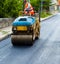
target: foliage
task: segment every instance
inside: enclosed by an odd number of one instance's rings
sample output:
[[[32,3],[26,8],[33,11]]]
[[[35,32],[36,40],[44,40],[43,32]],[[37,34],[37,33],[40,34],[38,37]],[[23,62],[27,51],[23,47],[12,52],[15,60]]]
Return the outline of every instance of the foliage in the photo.
[[[16,17],[20,15],[22,13],[20,11],[24,10],[23,9],[23,0],[0,0],[0,18],[9,17]],[[41,1],[43,0],[30,0],[30,2],[34,8],[36,12],[37,10],[38,12],[39,6],[41,7],[40,4],[41,6]],[[49,8],[50,0],[44,0],[43,3],[43,9],[49,10]]]
[[[41,14],[40,14],[42,18],[44,18],[48,16],[53,15],[51,13],[45,10],[44,11],[43,10]]]
[[[49,5],[50,5],[51,0],[30,0],[31,1],[31,3],[34,7],[36,11],[38,11],[40,5],[40,8],[41,8],[41,5],[42,5],[42,6],[44,10],[49,10]],[[42,3],[42,4],[41,4]]]
[[[31,3],[35,10],[38,11],[39,7],[39,3],[40,5],[39,0],[30,0]]]
[[[22,10],[22,0],[1,0],[0,3],[0,17],[3,17],[1,18],[6,17],[17,17],[19,13],[20,10]]]
[[[50,0],[46,0],[43,2],[44,6],[43,4],[43,9],[47,9],[45,10],[49,11],[49,7],[51,2]]]

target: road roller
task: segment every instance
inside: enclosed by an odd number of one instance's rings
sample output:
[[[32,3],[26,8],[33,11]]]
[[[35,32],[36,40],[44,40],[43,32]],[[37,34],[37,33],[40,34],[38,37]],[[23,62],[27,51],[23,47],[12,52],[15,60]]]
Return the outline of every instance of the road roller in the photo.
[[[26,2],[25,4],[25,8],[22,14],[26,14],[24,15],[23,15],[15,19],[12,24],[12,28],[11,41],[13,45],[18,45],[16,44],[25,45],[33,45],[33,44],[36,38],[37,39],[38,39],[40,34],[40,16],[39,15],[41,14],[36,15],[32,6],[29,2]]]
[[[37,39],[38,39],[40,34],[40,22],[38,18],[31,16],[21,16],[17,18],[13,21],[12,26],[12,28],[11,41],[13,45],[19,45],[17,44],[22,45],[33,45],[33,44],[36,38]]]

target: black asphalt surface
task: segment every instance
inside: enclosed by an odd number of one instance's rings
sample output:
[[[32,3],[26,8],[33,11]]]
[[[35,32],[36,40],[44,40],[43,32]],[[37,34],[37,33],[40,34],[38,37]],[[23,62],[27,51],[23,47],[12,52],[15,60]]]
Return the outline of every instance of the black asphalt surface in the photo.
[[[53,17],[48,19],[41,22],[41,26],[40,37],[38,40],[36,40],[33,46],[16,46],[14,47],[11,43],[11,37],[9,37],[6,39],[0,42],[0,64],[60,64],[60,14],[59,13]]]

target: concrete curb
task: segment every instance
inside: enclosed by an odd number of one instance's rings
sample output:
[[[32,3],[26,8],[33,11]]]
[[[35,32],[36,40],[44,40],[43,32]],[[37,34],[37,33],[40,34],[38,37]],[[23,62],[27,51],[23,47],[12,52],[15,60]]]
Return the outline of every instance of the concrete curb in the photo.
[[[9,37],[12,33],[4,35],[1,39],[0,37],[0,41],[1,41]],[[41,20],[41,22],[50,18],[55,16],[57,14],[53,14],[55,15],[52,15]]]
[[[41,19],[41,22],[50,18],[55,16],[56,14],[49,16],[43,19]]]
[[[4,35],[1,39],[0,37],[0,41],[1,41],[7,38],[11,35],[11,33],[9,34]]]

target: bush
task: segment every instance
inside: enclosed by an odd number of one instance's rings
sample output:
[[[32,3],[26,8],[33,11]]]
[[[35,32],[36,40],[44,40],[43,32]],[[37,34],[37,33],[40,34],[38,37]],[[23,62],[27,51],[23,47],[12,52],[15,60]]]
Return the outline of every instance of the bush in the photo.
[[[0,18],[11,17],[17,17],[19,15],[19,11],[22,10],[22,0],[1,0],[0,3]]]
[[[45,10],[41,12],[41,17],[44,18],[51,15],[51,13]]]

